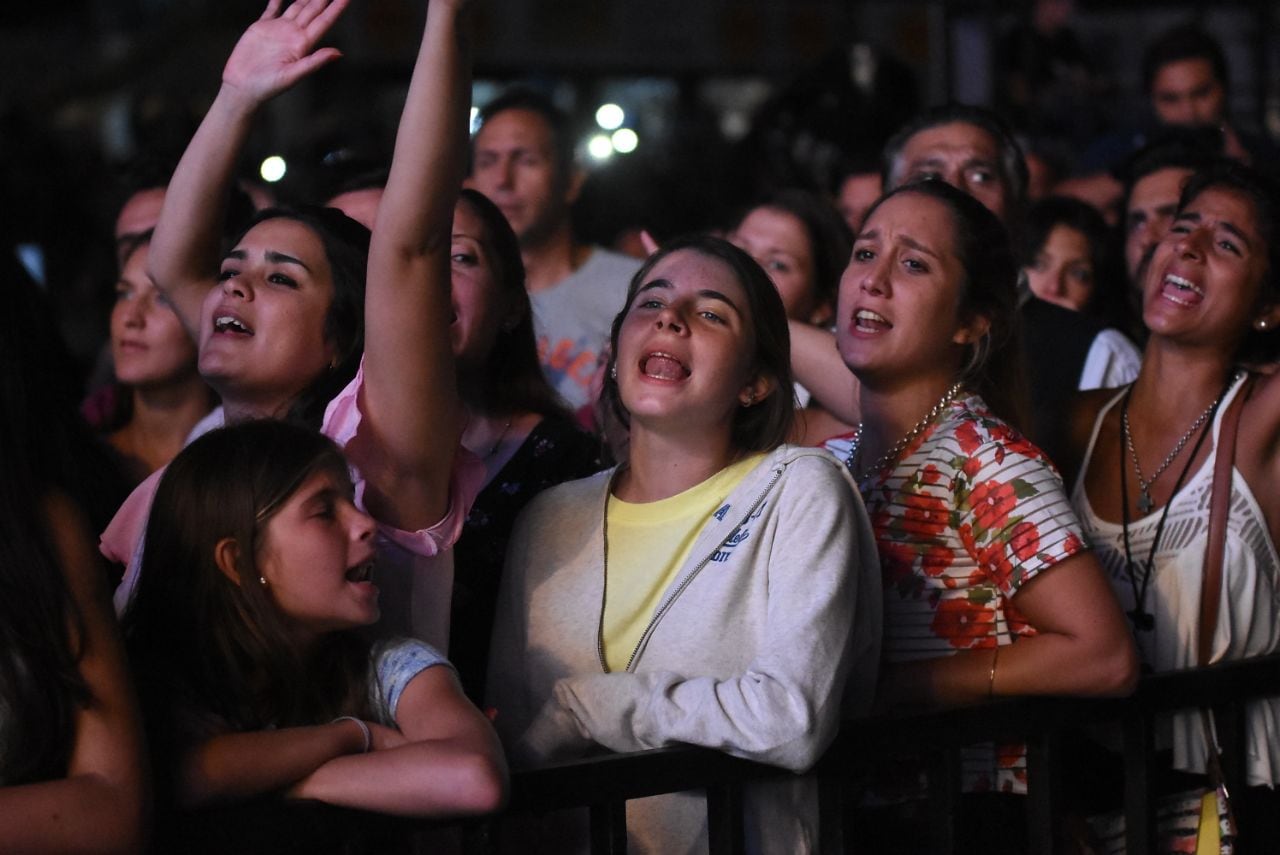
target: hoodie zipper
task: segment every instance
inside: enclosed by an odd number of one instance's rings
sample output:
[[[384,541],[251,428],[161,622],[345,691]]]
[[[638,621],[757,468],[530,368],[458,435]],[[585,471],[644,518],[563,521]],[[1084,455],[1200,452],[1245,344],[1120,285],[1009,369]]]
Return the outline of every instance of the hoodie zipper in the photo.
[[[726,543],[735,536],[756,512],[783,472],[786,464],[782,463],[776,466],[768,483],[760,492],[738,524],[682,579],[678,586],[657,608],[633,650],[624,670],[630,673],[640,651],[654,630],[656,625],[669,609],[671,605]],[[607,588],[608,551],[607,500],[606,496],[606,507],[603,515],[602,528],[604,551],[603,569],[604,577],[597,636],[597,651],[599,663],[604,673],[611,673],[604,654],[603,629]]]

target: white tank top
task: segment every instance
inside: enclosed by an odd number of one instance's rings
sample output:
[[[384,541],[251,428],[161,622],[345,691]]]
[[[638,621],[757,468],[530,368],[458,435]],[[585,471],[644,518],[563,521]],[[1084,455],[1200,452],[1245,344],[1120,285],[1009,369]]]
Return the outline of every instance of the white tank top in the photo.
[[[1170,501],[1167,518],[1153,561],[1154,566],[1143,606],[1154,618],[1154,629],[1134,631],[1143,661],[1157,672],[1197,667],[1198,618],[1213,474],[1221,420],[1244,380],[1241,376],[1224,397],[1211,426],[1212,449],[1204,462]],[[1280,558],[1259,504],[1239,470],[1233,467],[1218,624],[1211,646],[1211,663],[1265,655],[1280,649]],[[1123,525],[1099,518],[1090,503],[1083,485],[1104,416],[1123,396],[1123,390],[1100,410],[1071,497],[1087,539],[1103,567],[1124,610],[1134,609],[1134,588],[1126,569]],[[1280,697],[1259,700],[1247,706],[1248,785],[1280,783]],[[1175,768],[1198,772],[1204,771],[1205,749],[1202,728],[1196,714],[1174,715],[1160,742],[1173,747]],[[1142,564],[1147,559],[1164,508],[1129,522],[1129,544],[1140,591]]]

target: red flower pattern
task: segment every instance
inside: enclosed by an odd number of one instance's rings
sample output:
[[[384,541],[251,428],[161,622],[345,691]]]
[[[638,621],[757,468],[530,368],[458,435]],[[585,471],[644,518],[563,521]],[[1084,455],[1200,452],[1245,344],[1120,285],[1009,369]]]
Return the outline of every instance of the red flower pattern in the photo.
[[[939,637],[946,640],[954,648],[963,649],[975,646],[977,641],[990,635],[994,629],[996,615],[993,609],[974,603],[963,597],[950,597],[940,601],[931,623],[931,630]]]
[[[884,473],[864,496],[881,552],[887,596],[895,600],[893,611],[902,621],[886,627],[886,653],[892,661],[897,648],[920,650],[926,632],[933,636],[936,653],[996,645],[998,628],[1001,639],[1034,635],[1035,631],[1009,600],[1027,578],[1086,548],[1055,473],[1051,473],[1042,452],[986,409],[976,397],[961,399],[905,450],[897,466]],[[1025,769],[1022,745],[999,746],[984,777],[989,787],[1025,789]],[[1041,461],[1041,467],[1027,466],[1027,461]]]

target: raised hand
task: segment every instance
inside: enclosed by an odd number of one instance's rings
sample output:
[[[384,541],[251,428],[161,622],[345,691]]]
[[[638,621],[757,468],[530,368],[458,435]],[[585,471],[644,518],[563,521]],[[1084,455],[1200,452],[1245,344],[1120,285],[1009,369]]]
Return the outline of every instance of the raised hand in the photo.
[[[224,68],[222,83],[256,104],[264,102],[294,85],[297,81],[342,55],[337,49],[329,47],[314,50],[315,46],[346,8],[348,0],[295,0],[281,13],[282,0],[270,0],[261,17],[248,28],[237,43]]]

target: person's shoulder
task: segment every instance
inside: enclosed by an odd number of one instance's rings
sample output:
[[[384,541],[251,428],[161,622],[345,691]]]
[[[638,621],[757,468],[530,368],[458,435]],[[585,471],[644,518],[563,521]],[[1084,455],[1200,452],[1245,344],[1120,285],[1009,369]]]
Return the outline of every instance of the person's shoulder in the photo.
[[[568,514],[582,515],[582,509],[602,502],[615,468],[609,468],[582,478],[561,482],[543,491],[530,502],[521,516],[528,519],[547,519]]]
[[[1048,458],[1043,451],[1014,426],[994,413],[979,396],[973,395],[959,401],[951,407],[934,436],[942,440],[951,439],[958,448],[960,456],[969,462],[965,468],[987,465],[993,461],[1002,465],[1011,456],[1048,463]],[[946,442],[948,453],[956,451]],[[938,448],[942,448],[944,443],[939,441]]]
[[[598,246],[592,246],[590,254],[580,270],[585,271],[590,270],[593,275],[623,275],[629,279],[643,264],[643,260]]]
[[[769,469],[782,471],[791,483],[822,485],[825,490],[834,487],[847,488],[856,494],[857,488],[845,464],[830,451],[822,447],[812,447],[782,444],[763,462]]]

